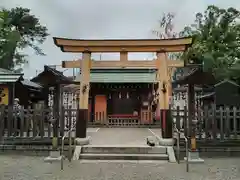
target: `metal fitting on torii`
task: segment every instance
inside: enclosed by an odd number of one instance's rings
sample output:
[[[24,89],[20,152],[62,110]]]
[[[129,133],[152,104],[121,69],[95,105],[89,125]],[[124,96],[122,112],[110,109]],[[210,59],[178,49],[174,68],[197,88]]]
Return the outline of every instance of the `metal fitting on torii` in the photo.
[[[163,93],[166,93],[167,91],[166,86],[166,82],[163,82],[162,84],[162,88],[161,89]]]

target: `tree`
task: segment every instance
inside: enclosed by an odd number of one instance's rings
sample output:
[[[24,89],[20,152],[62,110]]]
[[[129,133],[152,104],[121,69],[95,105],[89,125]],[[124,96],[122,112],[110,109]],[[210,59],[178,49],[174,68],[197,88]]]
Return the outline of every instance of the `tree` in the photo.
[[[12,65],[10,61],[4,61],[2,60],[6,57],[10,55],[9,54],[16,45],[19,40],[20,40],[20,36],[18,32],[14,30],[12,30],[9,26],[10,20],[8,12],[2,11],[0,13],[0,67],[7,67],[10,65]]]
[[[154,29],[152,32],[157,38],[162,39],[177,38],[181,36],[183,34],[178,33],[175,31],[174,30],[174,22],[175,14],[170,12],[168,14],[164,13],[161,19],[159,20],[158,25],[159,25],[158,29]],[[168,55],[170,59],[177,60],[181,57],[182,53],[169,53]]]
[[[42,44],[46,39],[46,38],[49,34],[47,33],[47,29],[46,27],[41,25],[38,18],[37,19],[34,15],[30,14],[30,9],[19,7],[21,8],[13,8],[9,10],[3,8],[1,12],[7,16],[7,18],[4,18],[4,26],[0,28],[2,29],[0,30],[4,29],[4,31],[9,32],[17,32],[19,36],[19,37],[15,44],[11,44],[11,48],[9,48],[5,49],[3,54],[1,57],[1,68],[5,68],[11,70],[16,69],[16,67],[20,67],[23,64],[27,62],[26,58],[26,54],[21,53],[20,50],[24,50],[23,49],[28,47],[32,48],[35,52],[36,54],[40,55],[44,55],[41,48],[40,49],[38,45]]]
[[[175,17],[174,13],[168,12],[170,13],[165,14],[165,12],[162,17],[159,21],[158,25],[159,25],[158,29],[152,30],[153,34],[155,34],[157,38],[161,39],[165,39],[177,37],[178,35],[179,34],[174,31],[174,26],[173,22]]]
[[[170,12],[168,13],[164,13],[162,17],[159,21],[158,24],[158,28],[152,31],[152,32],[157,38],[162,39],[180,38],[181,37],[189,36],[189,28],[187,27],[184,28],[184,31],[179,32],[175,31],[174,22],[175,14]],[[168,53],[168,58],[172,60],[182,60],[183,53],[181,52],[176,52],[174,53]],[[177,79],[175,78],[179,75],[183,75],[184,73],[184,69],[182,68],[175,68],[174,74],[173,75],[173,79]]]
[[[232,74],[231,68],[240,62],[240,24],[236,21],[240,16],[240,12],[234,8],[222,9],[212,5],[207,8],[203,15],[202,13],[196,13],[196,19],[193,25],[185,28],[181,33],[186,34],[193,36],[193,45],[184,53],[183,58],[186,60],[190,60],[195,63],[199,64],[203,64],[203,69],[206,71],[211,71],[215,76],[219,80],[227,78],[231,78]]]

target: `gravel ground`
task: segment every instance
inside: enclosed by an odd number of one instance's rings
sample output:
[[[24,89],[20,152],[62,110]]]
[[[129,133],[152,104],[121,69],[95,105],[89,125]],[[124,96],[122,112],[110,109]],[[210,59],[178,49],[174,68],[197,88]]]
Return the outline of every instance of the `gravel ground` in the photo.
[[[60,170],[60,163],[57,162],[50,164],[43,162],[43,157],[12,156],[0,156],[0,180],[84,180],[106,180],[104,179],[113,180],[184,180],[235,180],[240,179],[240,159],[236,158],[232,159],[228,158],[222,159],[205,159],[205,164],[192,165],[189,173],[185,173],[185,164],[183,163],[179,165],[166,162],[151,162],[146,163],[140,162],[87,162],[75,161],[71,163],[65,162],[63,171]]]

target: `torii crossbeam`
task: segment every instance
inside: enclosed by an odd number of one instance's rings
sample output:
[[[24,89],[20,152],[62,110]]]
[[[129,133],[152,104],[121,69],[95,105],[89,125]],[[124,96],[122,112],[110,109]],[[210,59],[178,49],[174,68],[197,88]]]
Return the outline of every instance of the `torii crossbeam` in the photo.
[[[92,60],[90,64],[90,67],[93,68],[127,68],[125,67],[134,68],[156,68],[157,62],[157,60],[135,60],[127,60],[125,61],[120,58],[120,61],[115,61],[117,60],[112,61],[110,60],[106,61],[104,60],[98,61]],[[62,68],[81,68],[81,59],[77,59],[79,60],[66,61],[62,61]],[[175,68],[184,66],[184,62],[183,61],[167,60],[167,63],[168,67],[175,67]]]
[[[185,51],[192,42],[192,38],[186,38],[164,39],[163,40],[155,39],[133,40],[129,39],[125,40],[121,39],[121,40],[116,39],[110,40],[88,40],[70,39],[53,37],[55,45],[59,47],[64,52],[79,53],[83,53],[82,60],[72,61],[62,61],[62,67],[67,68],[81,68],[81,73],[79,113],[79,117],[77,117],[76,134],[76,138],[86,138],[86,126],[88,118],[87,116],[88,112],[88,101],[89,91],[90,71],[91,68],[107,68],[134,67],[157,68],[159,88],[158,90],[159,96],[159,104],[161,117],[162,127],[162,133],[164,138],[172,138],[172,123],[168,123],[167,121],[171,121],[171,117],[168,117],[169,105],[168,87],[169,85],[169,76],[168,67],[183,67],[184,63],[180,61],[172,61],[167,58],[167,52],[178,52]],[[150,61],[128,61],[128,52],[157,52],[157,59]],[[91,61],[91,53],[107,53],[110,52],[120,52],[120,61]]]

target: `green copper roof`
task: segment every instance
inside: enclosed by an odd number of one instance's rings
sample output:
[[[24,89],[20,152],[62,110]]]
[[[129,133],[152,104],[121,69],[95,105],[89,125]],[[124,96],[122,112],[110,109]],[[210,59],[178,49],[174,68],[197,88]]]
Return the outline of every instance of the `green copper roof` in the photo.
[[[24,74],[18,73],[17,73],[4,69],[0,68],[0,83],[15,82]]]
[[[152,83],[156,82],[156,74],[154,69],[92,69],[91,71],[90,78],[90,82],[95,83]],[[76,81],[79,82],[80,80],[80,76],[76,78]]]

